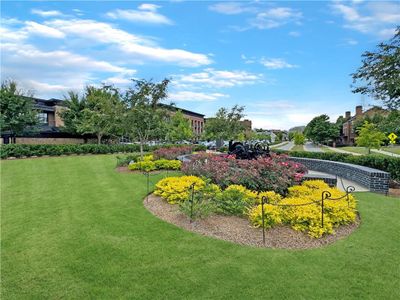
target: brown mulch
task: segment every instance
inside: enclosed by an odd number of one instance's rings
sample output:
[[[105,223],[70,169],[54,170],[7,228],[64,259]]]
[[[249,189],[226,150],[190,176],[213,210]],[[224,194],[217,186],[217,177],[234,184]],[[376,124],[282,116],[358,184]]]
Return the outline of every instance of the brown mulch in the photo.
[[[388,194],[389,196],[398,197],[400,198],[400,190],[399,188],[393,189],[395,188],[390,188],[389,190],[389,194]]]
[[[179,211],[178,205],[171,205],[159,197],[151,194],[144,201],[144,205],[152,214],[169,223],[193,232],[243,245],[259,247],[264,247],[262,241],[262,229],[252,227],[248,220],[239,217],[231,216],[212,215],[206,219],[201,220],[197,220],[191,223],[188,217]],[[359,216],[354,224],[346,225],[335,229],[335,234],[325,236],[318,239],[312,238],[306,234],[292,229],[288,226],[280,226],[266,230],[265,239],[265,247],[272,248],[301,249],[318,248],[330,244],[351,234],[360,224]]]

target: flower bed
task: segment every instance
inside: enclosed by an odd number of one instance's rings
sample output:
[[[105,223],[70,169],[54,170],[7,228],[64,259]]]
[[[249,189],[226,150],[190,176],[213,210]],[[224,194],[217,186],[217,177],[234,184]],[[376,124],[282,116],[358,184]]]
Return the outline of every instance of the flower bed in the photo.
[[[324,225],[321,227],[321,207],[317,201],[321,199],[321,195],[324,190],[330,192],[333,198],[340,198],[345,194],[335,188],[331,188],[322,181],[306,181],[301,185],[290,187],[287,195],[283,197],[273,191],[258,192],[250,190],[241,185],[230,185],[222,190],[214,184],[195,176],[183,176],[181,177],[169,177],[157,182],[154,194],[160,196],[172,204],[179,204],[182,212],[193,218],[206,218],[212,213],[223,215],[247,217],[253,226],[258,227],[262,226],[262,212],[261,201],[262,197],[267,197],[269,204],[264,204],[264,227],[269,228],[281,225],[290,225],[294,230],[303,232],[314,238],[319,238],[327,234],[333,234],[336,228],[342,225],[350,224],[356,222],[356,200],[351,194],[339,200],[325,200]],[[190,192],[193,184],[194,188],[194,195]]]
[[[280,194],[286,194],[289,187],[299,182],[307,169],[301,164],[289,161],[286,155],[273,155],[269,158],[260,158],[256,160],[238,160],[231,156],[220,156],[204,153],[200,153],[193,156],[192,161],[183,163],[182,168],[183,173],[187,175],[193,175],[207,178],[222,188],[225,188],[233,184],[242,185],[249,189],[259,191],[274,191]]]
[[[192,153],[193,151],[193,147],[191,146],[183,146],[179,147],[161,148],[155,151],[154,152],[154,157],[158,159],[163,159],[172,160],[177,159],[178,156]]]

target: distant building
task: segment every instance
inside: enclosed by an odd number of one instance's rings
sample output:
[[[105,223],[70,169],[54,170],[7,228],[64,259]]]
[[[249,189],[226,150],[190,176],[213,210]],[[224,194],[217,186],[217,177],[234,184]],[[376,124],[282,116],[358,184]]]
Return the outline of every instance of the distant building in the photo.
[[[38,111],[39,124],[35,130],[31,130],[27,128],[26,132],[16,138],[15,141],[18,144],[79,144],[86,143],[93,138],[91,135],[76,135],[68,133],[62,130],[64,123],[59,114],[61,111],[67,109],[63,100],[53,98],[49,99],[31,98],[34,104],[34,108]],[[204,115],[191,111],[163,104],[163,106],[168,109],[173,113],[178,110],[182,111],[184,117],[190,120],[194,135],[197,138],[204,132]],[[1,132],[1,142],[5,144],[11,143],[11,136],[9,132]]]
[[[181,111],[183,113],[184,117],[190,121],[194,136],[198,138],[202,135],[204,131],[205,119],[204,117],[205,115],[188,110],[169,105],[161,104],[162,107],[166,108],[172,112],[173,114],[177,111]]]
[[[375,115],[381,115],[386,116],[390,113],[386,110],[375,106],[369,109],[364,112],[362,106],[355,106],[355,115],[351,117],[351,112],[349,111],[345,112],[345,121],[342,126],[339,141],[340,144],[347,145],[354,145],[357,134],[355,128],[355,123],[359,120],[367,116],[372,118]]]

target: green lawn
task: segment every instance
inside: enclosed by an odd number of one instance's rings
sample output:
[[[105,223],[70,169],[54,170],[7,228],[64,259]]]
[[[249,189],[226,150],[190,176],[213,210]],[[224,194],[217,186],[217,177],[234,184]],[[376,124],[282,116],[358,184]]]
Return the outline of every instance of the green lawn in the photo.
[[[305,151],[303,145],[293,145],[295,146],[291,148],[293,149],[290,149],[290,151]]]
[[[398,154],[400,155],[400,146],[395,146],[393,147],[382,147],[382,150],[393,153]]]
[[[1,163],[1,263],[2,299],[120,299],[124,298],[147,299],[399,299],[400,199],[381,196],[370,193],[357,194],[362,223],[359,229],[347,238],[325,248],[296,251],[245,247],[188,232],[157,219],[143,207],[142,200],[145,195],[145,176],[138,174],[118,173],[114,171],[115,157],[111,156],[82,156],[5,161]]]
[[[368,152],[366,148],[362,147],[353,147],[347,146],[345,147],[340,147],[339,149],[345,150],[351,152],[361,154],[368,154]]]
[[[326,146],[322,145],[320,148],[323,152],[330,153],[337,153],[337,152],[333,150]]]

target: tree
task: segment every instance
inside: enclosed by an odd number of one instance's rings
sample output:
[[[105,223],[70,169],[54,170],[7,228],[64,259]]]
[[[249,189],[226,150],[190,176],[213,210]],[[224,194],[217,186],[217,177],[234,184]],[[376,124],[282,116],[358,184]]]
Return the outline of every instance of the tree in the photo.
[[[64,126],[63,131],[74,134],[80,133],[78,128],[84,117],[84,111],[86,107],[86,100],[84,97],[80,98],[78,94],[72,91],[70,91],[65,99],[65,103],[66,109],[63,109],[59,114],[61,118],[62,118],[64,122]]]
[[[383,119],[380,123],[377,124],[377,128],[381,131],[385,133],[386,136],[391,133],[393,132],[394,133],[398,136],[400,136],[400,110],[392,110],[387,117]]]
[[[133,80],[133,87],[128,89],[124,97],[126,108],[123,118],[123,125],[126,136],[127,134],[131,139],[139,142],[141,155],[143,156],[143,147],[149,140],[162,138],[166,136],[166,128],[168,113],[165,109],[160,106],[161,101],[167,98],[168,79],[165,79],[159,83],[155,83],[151,81],[141,80]]]
[[[302,133],[298,132],[295,132],[293,137],[295,145],[304,145],[305,141],[305,137]]]
[[[384,142],[386,138],[385,134],[377,129],[375,124],[365,121],[364,125],[361,128],[358,132],[358,137],[356,137],[356,145],[360,147],[365,147],[368,149],[368,153],[370,153],[371,148],[375,149],[379,149]]]
[[[378,47],[377,51],[373,52],[368,51],[363,54],[362,65],[356,72],[352,74],[353,81],[352,90],[353,93],[359,93],[368,95],[378,100],[380,100],[390,109],[400,109],[400,27],[398,27],[394,36],[388,43],[382,43],[377,46]],[[358,87],[355,83],[359,83]]]
[[[16,135],[20,134],[29,126],[33,126],[37,125],[39,121],[37,112],[34,108],[32,99],[30,99],[31,95],[28,95],[17,87],[17,83],[13,81],[5,81],[1,83],[0,102],[0,129],[2,132],[9,131],[14,143]]]
[[[243,112],[245,107],[236,105],[231,108],[229,112],[227,108],[220,108],[216,114],[215,118],[208,119],[205,125],[205,136],[207,139],[224,140],[229,140],[237,138],[240,133],[244,133],[244,127],[240,121],[244,116]]]
[[[307,125],[304,131],[306,137],[311,140],[315,143],[326,143],[331,140],[333,140],[339,136],[339,127],[335,124],[329,122],[329,116],[323,114],[312,119]]]
[[[122,110],[122,102],[121,102],[118,90],[114,89],[113,87],[105,86],[98,88],[91,86],[87,86],[85,90],[85,106],[79,120],[76,121],[75,125],[78,132],[85,134],[95,134],[97,137],[98,144],[101,144],[101,141],[104,136],[116,135],[121,127],[120,125]]]
[[[168,140],[174,142],[186,140],[189,140],[193,138],[193,131],[189,120],[184,117],[183,113],[179,110],[171,117],[168,123],[167,141]]]

